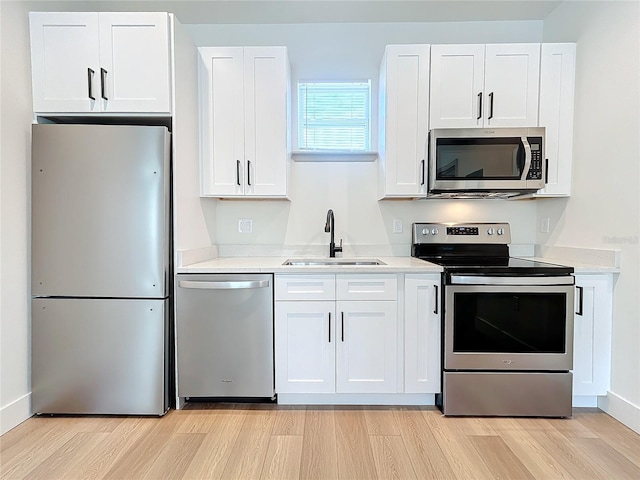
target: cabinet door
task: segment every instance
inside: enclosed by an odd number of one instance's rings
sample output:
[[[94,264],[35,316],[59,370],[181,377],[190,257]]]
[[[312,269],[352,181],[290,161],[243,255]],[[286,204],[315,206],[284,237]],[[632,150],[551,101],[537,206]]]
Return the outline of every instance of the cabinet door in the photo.
[[[610,381],[611,355],[612,299],[612,280],[611,275],[576,275],[576,314],[574,318],[574,352],[573,395],[606,395]]]
[[[575,58],[576,46],[573,42],[562,44],[542,44],[541,51],[541,65],[539,111],[539,126],[545,127],[545,155],[548,160],[547,185],[536,195],[541,196],[570,196],[571,184],[574,98],[575,82]]]
[[[246,171],[244,180],[246,184],[245,194],[256,196],[286,196],[287,182],[288,133],[287,129],[288,107],[288,61],[285,47],[246,47],[244,51],[244,74],[245,154],[244,163]]]
[[[484,126],[505,127],[533,127],[538,125],[539,72],[540,64],[540,44],[488,44],[485,51],[485,79],[484,90],[486,98],[486,106],[484,110]]]
[[[243,47],[200,47],[199,78],[201,138],[201,196],[244,196],[245,173],[244,150],[243,70]]]
[[[336,340],[335,321],[335,302],[276,302],[275,311],[275,376],[277,393],[335,393],[335,344]]]
[[[482,119],[487,101],[483,96],[483,89],[485,72],[484,59],[485,46],[481,44],[473,45],[431,45],[431,84],[430,107],[430,128],[450,128],[482,126]]]
[[[379,302],[344,301],[337,302],[336,349],[336,392],[341,393],[398,393],[397,382],[397,302],[391,301]]]
[[[100,76],[101,83],[99,96],[103,111],[124,113],[129,112],[170,113],[170,78],[169,31],[168,13],[99,13],[100,28],[100,70],[95,74]]]
[[[381,196],[409,197],[426,194],[426,149],[428,132],[429,96],[429,45],[391,45],[386,47],[385,54],[381,70],[380,144],[382,174],[384,178],[384,191]]]
[[[99,99],[99,50],[98,13],[53,13],[31,12],[30,17],[33,99],[33,110],[38,113],[59,112],[93,112],[101,110],[99,102],[90,98]]]
[[[404,379],[406,393],[440,393],[441,367],[440,350],[441,341],[440,290],[440,275],[405,275],[405,321],[404,325],[405,345],[404,356],[405,360]]]

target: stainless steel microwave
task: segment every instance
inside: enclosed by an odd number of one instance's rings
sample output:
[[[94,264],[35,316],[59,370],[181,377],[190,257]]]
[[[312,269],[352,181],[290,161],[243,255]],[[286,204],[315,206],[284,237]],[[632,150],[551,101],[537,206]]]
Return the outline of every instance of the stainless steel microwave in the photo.
[[[545,127],[534,128],[480,128],[458,129],[434,129],[430,131],[428,148],[429,168],[428,172],[429,184],[429,196],[453,197],[476,196],[486,196],[507,197],[533,193],[545,186],[547,167],[545,156]]]

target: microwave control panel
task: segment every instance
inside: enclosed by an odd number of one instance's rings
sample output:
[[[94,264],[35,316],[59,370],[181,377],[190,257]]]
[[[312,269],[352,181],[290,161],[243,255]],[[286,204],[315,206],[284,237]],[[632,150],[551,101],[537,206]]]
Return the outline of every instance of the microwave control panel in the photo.
[[[543,169],[542,146],[542,137],[529,137],[528,140],[531,150],[531,165],[529,171],[527,175],[527,180],[541,180],[543,177]]]

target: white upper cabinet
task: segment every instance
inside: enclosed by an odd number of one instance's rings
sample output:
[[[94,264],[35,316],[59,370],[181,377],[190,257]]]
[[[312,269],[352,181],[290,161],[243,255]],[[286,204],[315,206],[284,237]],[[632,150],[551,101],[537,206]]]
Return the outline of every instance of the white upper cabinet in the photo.
[[[539,108],[539,126],[545,127],[545,155],[548,160],[547,183],[544,189],[538,192],[536,196],[570,196],[571,184],[573,125],[575,82],[575,69],[576,43],[562,43],[560,44],[542,44],[541,51],[540,97]]]
[[[429,45],[388,45],[381,63],[380,72],[379,169],[379,197],[416,197],[426,195],[426,148],[429,125],[429,62],[430,50]]]
[[[433,45],[431,49],[431,65],[430,128],[509,127],[532,127],[538,125],[538,108],[540,57],[540,44],[511,44]]]
[[[169,24],[169,15],[165,13],[101,13],[31,12],[30,20],[33,97],[33,108],[36,113],[140,113],[171,114],[171,90]]]
[[[289,138],[290,73],[286,47],[200,47],[200,58],[201,158],[201,196],[240,197],[248,196],[272,198],[287,197],[287,185],[288,161],[290,153]]]

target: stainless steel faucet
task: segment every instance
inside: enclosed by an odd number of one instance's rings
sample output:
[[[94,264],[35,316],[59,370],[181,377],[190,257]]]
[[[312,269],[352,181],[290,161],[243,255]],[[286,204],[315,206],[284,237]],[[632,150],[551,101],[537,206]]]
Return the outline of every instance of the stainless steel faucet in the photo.
[[[328,209],[327,216],[325,227],[325,232],[330,233],[329,256],[334,258],[336,252],[342,252],[342,239],[340,239],[340,245],[338,246],[335,245],[334,236],[334,232],[335,228],[334,223],[334,215],[332,209]]]

